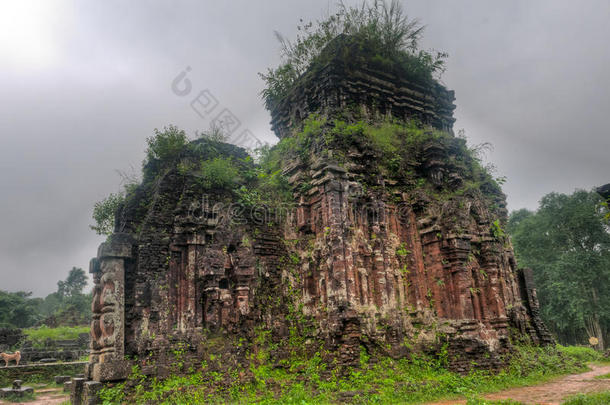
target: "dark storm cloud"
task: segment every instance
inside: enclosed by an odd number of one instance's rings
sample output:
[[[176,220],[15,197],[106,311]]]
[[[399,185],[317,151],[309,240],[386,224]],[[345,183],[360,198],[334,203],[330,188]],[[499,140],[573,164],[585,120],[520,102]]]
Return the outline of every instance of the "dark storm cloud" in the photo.
[[[258,94],[262,85],[256,74],[279,61],[273,29],[292,37],[299,18],[315,19],[334,8],[334,1],[124,2],[120,1],[90,2],[5,2],[0,8],[0,223],[0,289],[27,289],[41,295],[51,292],[72,266],[85,267],[102,239],[89,230],[92,203],[119,189],[120,179],[115,170],[139,169],[147,136],[155,129],[173,123],[192,133],[209,125],[188,104],[198,91],[207,89],[262,141],[275,142],[268,124],[269,119]],[[491,142],[495,149],[488,157],[509,180],[505,187],[511,209],[536,207],[538,198],[551,191],[571,192],[575,188],[589,188],[609,181],[607,158],[610,142],[606,123],[610,104],[610,80],[606,71],[609,65],[610,5],[609,1],[507,1],[421,1],[406,2],[405,9],[427,25],[423,46],[447,51],[450,55],[444,82],[457,93],[456,128],[464,128],[471,143]],[[173,78],[189,65],[193,92],[189,97],[178,97],[169,89]]]

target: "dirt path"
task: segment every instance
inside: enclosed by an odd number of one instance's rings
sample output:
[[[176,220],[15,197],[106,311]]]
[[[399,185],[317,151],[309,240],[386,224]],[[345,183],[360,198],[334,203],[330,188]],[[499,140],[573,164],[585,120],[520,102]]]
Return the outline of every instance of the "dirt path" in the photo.
[[[34,401],[26,402],[14,402],[0,401],[0,404],[25,405],[31,405],[35,404],[40,405],[59,405],[69,400],[69,396],[63,392],[62,388],[49,388],[44,387],[40,388],[35,388],[36,398]]]
[[[587,393],[608,390],[610,390],[610,379],[595,379],[596,376],[603,375],[610,373],[610,365],[590,365],[591,371],[579,374],[569,375],[540,385],[516,388],[506,390],[494,393],[484,395],[483,398],[491,400],[502,400],[511,399],[525,404],[546,405],[559,405],[563,400],[572,395],[580,393]],[[450,400],[431,403],[428,405],[461,405],[466,403],[466,400]]]

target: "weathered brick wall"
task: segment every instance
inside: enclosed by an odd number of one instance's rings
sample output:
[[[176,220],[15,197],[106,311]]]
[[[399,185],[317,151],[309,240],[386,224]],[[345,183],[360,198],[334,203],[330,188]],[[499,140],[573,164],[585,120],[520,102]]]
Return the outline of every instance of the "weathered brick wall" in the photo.
[[[465,371],[476,359],[479,366],[497,368],[509,347],[510,326],[517,326],[536,343],[544,344],[553,342],[540,319],[532,281],[528,271],[518,273],[510,240],[492,233],[492,222],[506,215],[504,196],[500,194],[488,196],[477,190],[446,199],[440,192],[427,193],[418,188],[410,192],[395,191],[391,177],[380,178],[371,185],[371,165],[375,165],[376,157],[368,156],[364,147],[350,150],[351,159],[340,167],[331,159],[320,158],[312,164],[313,170],[303,164],[293,164],[286,171],[294,183],[306,182],[312,186],[298,197],[299,203],[289,229],[296,229],[286,237],[299,241],[293,252],[300,256],[299,280],[305,312],[317,320],[322,331],[338,342],[337,349],[344,358],[357,353],[363,341],[374,347],[390,345],[389,354],[400,356],[405,354],[405,343],[425,348],[447,342],[455,369]],[[438,146],[433,157],[438,163],[421,165],[421,176],[431,182],[443,176],[454,181],[463,181],[444,162],[451,161],[450,151]],[[518,277],[525,275],[526,284],[520,286]],[[345,336],[354,336],[349,345],[344,342]]]
[[[251,340],[256,326],[275,328],[281,334],[285,328],[282,311],[284,286],[281,281],[280,258],[286,255],[279,223],[253,218],[251,214],[234,208],[231,192],[218,190],[211,194],[200,186],[196,177],[182,174],[175,168],[163,174],[152,184],[141,186],[137,196],[129,201],[118,217],[115,234],[101,248],[91,267],[96,283],[94,294],[94,318],[91,362],[88,372],[89,378],[104,381],[126,378],[132,364],[141,364],[145,373],[163,374],[175,361],[178,352],[185,365],[200,363],[202,346],[208,334],[225,333]],[[242,149],[228,145],[215,145],[224,149],[225,155],[240,160],[248,156]],[[205,160],[208,156],[203,152],[197,159]]]

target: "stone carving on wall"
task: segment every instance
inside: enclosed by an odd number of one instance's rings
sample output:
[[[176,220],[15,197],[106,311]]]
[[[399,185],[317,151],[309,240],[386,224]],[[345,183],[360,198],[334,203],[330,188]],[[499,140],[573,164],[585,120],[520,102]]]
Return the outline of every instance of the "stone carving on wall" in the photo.
[[[133,239],[127,234],[113,234],[110,240],[100,246],[97,257],[91,260],[90,271],[93,275],[94,283],[92,305],[91,341],[90,363],[87,371],[88,377],[98,381],[108,381],[126,378],[127,366],[124,359],[125,351],[124,341],[125,321],[125,272],[133,258]]]

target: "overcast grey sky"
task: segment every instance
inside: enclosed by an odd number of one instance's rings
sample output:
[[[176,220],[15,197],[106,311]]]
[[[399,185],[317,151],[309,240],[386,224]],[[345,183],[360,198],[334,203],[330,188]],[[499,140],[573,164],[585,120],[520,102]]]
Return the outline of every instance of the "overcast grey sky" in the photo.
[[[263,84],[256,74],[279,61],[273,29],[293,37],[299,19],[316,19],[335,8],[335,1],[322,0],[226,1],[41,1],[13,0],[0,4],[0,285],[0,289],[33,291],[38,296],[53,292],[72,266],[86,267],[102,239],[88,228],[93,204],[120,187],[121,178],[116,171],[140,170],[146,138],[155,129],[172,123],[192,133],[210,124],[192,111],[189,97],[177,97],[170,89],[171,81],[189,65],[193,92],[208,89],[222,106],[230,109],[262,141],[276,142],[268,124],[269,117],[258,94]],[[509,181],[504,186],[510,209],[535,208],[540,197],[551,191],[566,192],[610,182],[608,164],[610,99],[610,0],[562,1],[439,1],[421,0],[404,2],[408,15],[419,18],[427,26],[422,47],[443,50],[450,54],[443,82],[457,93],[456,129],[463,128],[471,144],[490,142],[495,148],[487,157]]]

